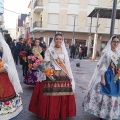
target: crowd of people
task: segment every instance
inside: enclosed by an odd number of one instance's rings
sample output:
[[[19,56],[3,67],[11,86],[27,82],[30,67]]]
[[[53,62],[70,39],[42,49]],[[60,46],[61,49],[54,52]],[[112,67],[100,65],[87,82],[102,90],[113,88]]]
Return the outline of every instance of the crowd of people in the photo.
[[[66,44],[66,48],[70,57],[70,58],[74,59],[77,58],[81,60],[81,59],[85,59],[87,56],[87,46],[86,48],[85,44],[74,44],[71,46],[69,46],[66,42],[65,46]]]
[[[20,38],[18,43],[17,40],[14,39],[9,45],[9,47],[10,47],[13,58],[17,66],[18,64],[18,60],[22,66],[23,71],[23,75],[24,77],[27,73],[28,67],[28,63],[26,62],[22,59],[21,58],[19,55],[19,54],[21,51],[25,51],[27,52],[26,57],[27,57],[32,54],[33,54],[32,50],[36,48],[37,50],[37,47],[40,54],[41,54],[44,59],[44,54],[46,49],[46,45],[44,41],[39,38],[35,38],[35,40],[33,40],[31,44],[29,44],[27,39]],[[40,48],[40,52],[39,50]]]
[[[35,39],[32,45],[29,44],[27,39],[21,39],[17,43],[15,39],[9,46],[5,41],[4,38],[0,32],[0,79],[0,109],[0,120],[8,120],[13,118],[19,114],[23,110],[22,104],[22,100],[20,95],[23,91],[21,86],[15,64],[18,65],[19,61],[22,66],[23,73],[24,79],[24,83],[27,85],[34,85],[34,89],[30,101],[28,110],[33,113],[37,115],[40,119],[47,120],[60,120],[58,119],[64,120],[70,117],[76,116],[75,90],[75,83],[70,64],[69,57],[75,58],[76,50],[80,59],[85,58],[87,53],[87,48],[84,44],[79,46],[72,45],[69,50],[69,44],[64,42],[62,34],[58,33],[55,35],[49,47],[47,49],[45,42],[38,39]],[[118,36],[112,36],[105,48],[102,52],[102,56],[97,64],[95,71],[89,84],[87,93],[84,98],[83,105],[83,109],[87,112],[92,114],[101,119],[106,119],[110,120],[115,119],[120,119],[120,103],[119,101],[120,89],[120,39]],[[36,61],[33,65],[29,60]],[[35,65],[37,67],[32,67]]]

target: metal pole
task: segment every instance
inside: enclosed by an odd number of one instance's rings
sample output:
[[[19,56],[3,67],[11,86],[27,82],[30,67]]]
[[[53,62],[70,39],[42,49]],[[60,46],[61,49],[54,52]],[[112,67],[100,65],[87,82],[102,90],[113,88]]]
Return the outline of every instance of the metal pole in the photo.
[[[75,28],[76,16],[74,16],[74,22],[73,33],[73,43],[71,44],[74,44],[74,38]]]
[[[114,0],[113,5],[112,14],[111,18],[111,22],[110,35],[110,39],[112,37],[114,33],[114,29],[116,16],[116,12],[117,8],[116,10],[117,6],[117,0]]]

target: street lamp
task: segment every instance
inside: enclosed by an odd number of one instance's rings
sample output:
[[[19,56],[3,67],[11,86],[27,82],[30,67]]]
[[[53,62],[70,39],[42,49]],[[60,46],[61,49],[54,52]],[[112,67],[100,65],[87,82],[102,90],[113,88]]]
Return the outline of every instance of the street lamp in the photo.
[[[111,18],[111,22],[110,35],[110,39],[112,37],[114,33],[114,29],[116,16],[116,12],[117,4],[117,0],[114,0],[113,5],[112,14]]]
[[[76,43],[75,42],[74,38],[75,34],[74,36],[75,32],[75,26],[76,20],[76,16],[72,16],[74,17],[74,22],[73,33],[73,37],[72,44]]]

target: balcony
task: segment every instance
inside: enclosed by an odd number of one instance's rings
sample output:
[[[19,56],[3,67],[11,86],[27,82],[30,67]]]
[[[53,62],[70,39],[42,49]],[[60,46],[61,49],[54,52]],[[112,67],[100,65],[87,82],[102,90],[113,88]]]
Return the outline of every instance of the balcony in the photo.
[[[34,4],[34,12],[41,12],[43,9],[43,0],[36,0]]]
[[[33,24],[33,29],[36,28],[42,28],[42,21],[35,21]]]

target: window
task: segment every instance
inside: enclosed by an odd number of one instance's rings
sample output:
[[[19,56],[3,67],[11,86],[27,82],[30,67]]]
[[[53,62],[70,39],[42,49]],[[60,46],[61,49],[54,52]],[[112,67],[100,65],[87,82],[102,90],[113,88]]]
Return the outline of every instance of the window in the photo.
[[[18,19],[21,19],[21,15],[18,15]]]
[[[92,26],[95,27],[97,23],[97,18],[92,18]],[[91,22],[91,18],[89,16],[87,19],[87,26],[90,27]],[[98,22],[98,24],[99,24],[99,23]]]
[[[89,5],[98,5],[98,0],[89,0]]]
[[[106,28],[110,28],[111,26],[111,19],[107,19],[106,24]],[[116,18],[115,23],[115,28],[118,28],[118,20]]]
[[[117,8],[120,8],[120,2],[117,3]]]
[[[117,30],[118,26],[118,19],[116,19],[115,22],[115,27]]]
[[[58,23],[59,15],[57,14],[48,14],[48,23],[51,24],[57,25]]]
[[[79,4],[79,0],[69,0],[69,3],[75,4]]]
[[[58,3],[60,1],[58,0],[49,0],[49,2]]]
[[[110,28],[111,23],[111,19],[107,19],[106,26],[106,28]]]
[[[107,41],[102,41],[101,44],[101,51],[104,49],[107,44]]]
[[[49,38],[49,45],[50,45],[53,39],[54,38]]]
[[[70,4],[72,3],[68,4],[68,14],[72,14],[70,15],[74,14],[72,15],[78,14],[79,10],[80,9],[78,4]]]
[[[74,24],[74,19],[75,21],[75,25],[79,24],[78,23],[78,16],[74,15],[68,15],[67,20],[67,24],[73,26]],[[75,18],[76,18],[76,19],[75,20]]]

